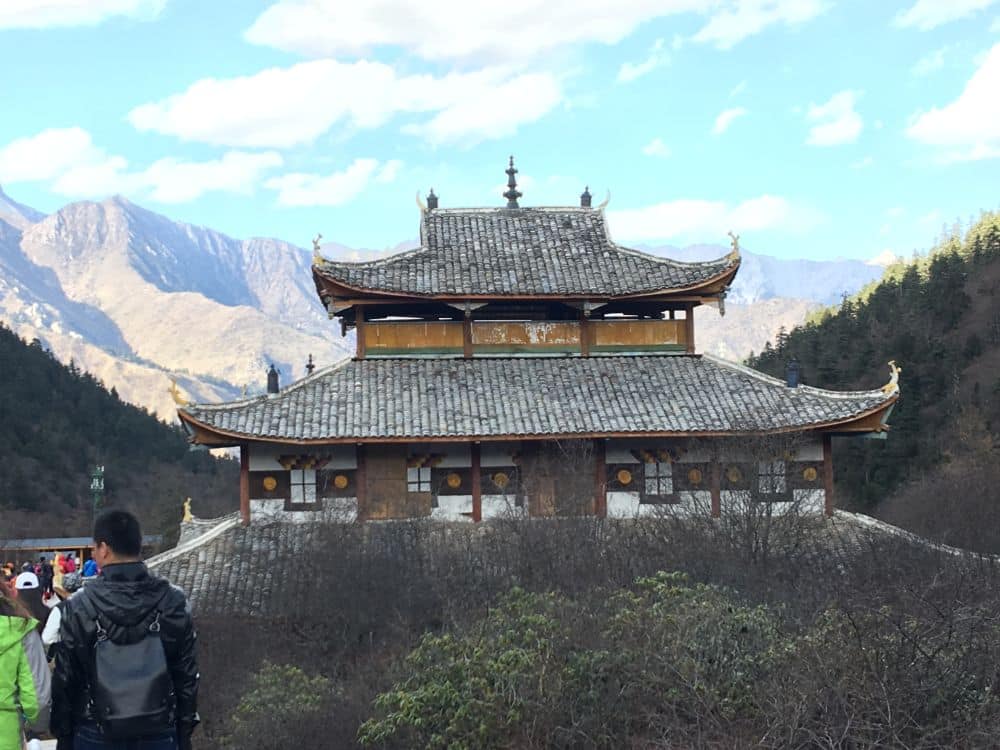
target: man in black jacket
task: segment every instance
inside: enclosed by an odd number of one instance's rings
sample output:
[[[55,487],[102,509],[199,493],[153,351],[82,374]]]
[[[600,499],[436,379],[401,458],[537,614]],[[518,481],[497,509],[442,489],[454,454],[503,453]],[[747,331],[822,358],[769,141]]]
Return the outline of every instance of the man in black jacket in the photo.
[[[126,511],[110,510],[101,514],[95,522],[93,556],[102,570],[101,575],[87,584],[78,595],[64,602],[60,630],[61,644],[56,654],[53,687],[52,731],[58,739],[58,750],[89,750],[126,748],[133,745],[108,737],[95,708],[94,686],[99,684],[95,670],[95,654],[99,637],[115,643],[129,643],[145,637],[160,637],[172,687],[171,706],[174,729],[151,728],[152,734],[142,737],[142,747],[151,750],[191,749],[191,733],[199,721],[196,705],[199,678],[195,650],[196,637],[190,610],[183,592],[163,579],[151,576],[141,558],[141,530],[137,519]]]

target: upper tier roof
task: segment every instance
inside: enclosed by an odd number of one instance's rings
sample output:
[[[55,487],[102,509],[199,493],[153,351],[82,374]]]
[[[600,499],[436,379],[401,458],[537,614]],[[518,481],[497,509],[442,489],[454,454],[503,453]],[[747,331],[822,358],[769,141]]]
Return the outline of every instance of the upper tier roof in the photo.
[[[737,253],[708,262],[683,263],[615,245],[608,234],[604,212],[595,208],[564,208],[523,208],[433,209],[422,212],[420,248],[375,261],[355,263],[322,260],[313,265],[317,283],[324,279],[352,290],[417,296],[446,297],[542,296],[619,297],[667,291],[674,292],[703,287],[717,280],[724,289],[740,264]]]
[[[797,388],[746,367],[707,356],[632,356],[589,358],[456,359],[403,359],[351,360],[309,376],[278,394],[225,404],[192,406],[179,410],[180,419],[198,434],[200,429],[221,443],[248,440],[315,443],[414,440],[533,438],[616,435],[714,435],[830,428],[884,412],[897,396],[881,391],[836,392],[803,386]],[[873,426],[863,425],[869,431],[878,431],[882,421],[876,418]]]

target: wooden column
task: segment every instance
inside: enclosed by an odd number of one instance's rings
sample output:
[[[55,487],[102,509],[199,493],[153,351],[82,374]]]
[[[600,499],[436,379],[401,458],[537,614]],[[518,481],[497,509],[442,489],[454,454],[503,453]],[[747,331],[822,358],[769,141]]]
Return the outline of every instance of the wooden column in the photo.
[[[240,445],[240,512],[243,526],[248,526],[251,520],[250,515],[249,462],[249,454],[248,445],[244,443]]]
[[[607,476],[606,453],[606,445],[604,439],[594,439],[594,445],[595,467],[595,490],[594,511],[596,516],[602,518],[607,518]]]
[[[357,341],[356,358],[360,360],[365,359],[366,350],[365,345],[365,307],[356,307],[356,335]]]
[[[711,517],[716,518],[721,517],[721,464],[719,460],[713,460],[711,464],[710,473],[711,509]]]
[[[463,321],[463,357],[468,359],[473,357],[472,330],[472,322],[469,312],[466,312]]]
[[[471,445],[471,476],[472,498],[472,515],[473,521],[479,523],[482,519],[482,501],[481,478],[481,444],[476,442]]]
[[[581,356],[587,357],[590,356],[591,334],[591,328],[590,321],[585,310],[580,312],[580,348]]]
[[[693,305],[687,305],[686,308],[685,325],[686,333],[686,352],[690,354],[695,354],[695,339]]]
[[[833,475],[832,452],[832,437],[828,434],[823,434],[823,466],[825,497],[825,514],[832,517],[834,513],[834,494]]]
[[[367,478],[365,448],[363,444],[356,445],[356,462],[357,466],[355,478],[356,480],[356,498],[358,507],[357,516],[358,521],[364,521],[367,517]]]

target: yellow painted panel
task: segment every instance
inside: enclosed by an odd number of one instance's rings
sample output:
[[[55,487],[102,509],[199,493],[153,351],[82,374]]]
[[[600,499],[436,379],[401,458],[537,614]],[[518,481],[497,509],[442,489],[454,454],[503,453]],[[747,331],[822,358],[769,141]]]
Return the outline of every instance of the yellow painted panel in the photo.
[[[366,323],[364,327],[366,350],[375,351],[382,349],[404,350],[411,348],[426,348],[441,349],[454,348],[461,349],[463,345],[462,323],[450,321],[386,321]]]
[[[578,345],[580,340],[580,328],[577,322],[473,322],[472,327],[472,337],[473,345],[495,346],[508,344],[526,346]]]
[[[686,343],[685,320],[621,320],[619,321],[596,321],[592,323],[594,334],[593,346],[618,346],[625,345],[648,346],[673,344],[681,345]]]

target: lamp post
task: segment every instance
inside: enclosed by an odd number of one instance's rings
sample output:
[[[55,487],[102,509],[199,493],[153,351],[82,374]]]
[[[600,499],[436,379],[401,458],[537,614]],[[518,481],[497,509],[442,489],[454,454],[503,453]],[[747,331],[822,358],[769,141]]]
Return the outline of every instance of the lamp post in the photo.
[[[96,512],[98,508],[102,503],[104,492],[104,465],[94,467],[91,474],[91,479],[90,490],[92,494],[93,501],[92,506],[92,516],[96,516]]]

